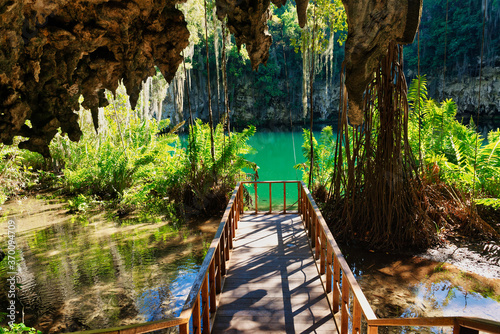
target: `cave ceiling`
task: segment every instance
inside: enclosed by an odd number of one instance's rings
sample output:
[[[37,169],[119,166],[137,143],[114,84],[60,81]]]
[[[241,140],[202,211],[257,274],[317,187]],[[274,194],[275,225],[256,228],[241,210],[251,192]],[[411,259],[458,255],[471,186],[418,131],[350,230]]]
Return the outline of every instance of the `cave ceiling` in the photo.
[[[155,65],[168,82],[173,78],[182,59],[181,51],[188,46],[189,33],[183,13],[175,7],[184,0],[0,0],[0,139],[3,144],[12,144],[16,136],[25,137],[18,147],[38,152],[46,157],[50,155],[48,145],[59,129],[73,141],[78,141],[82,134],[78,124],[78,116],[74,111],[80,108],[79,98],[83,96],[82,106],[91,110],[96,126],[98,109],[108,103],[104,95],[106,89],[114,92],[122,79],[134,108],[144,79],[155,74]],[[344,0],[348,18],[349,30],[346,45],[346,84],[349,95],[354,97],[353,106],[357,103],[372,73],[391,40],[402,43],[413,39],[420,17],[421,3],[417,0]],[[216,0],[218,19],[227,18],[227,25],[239,46],[245,43],[254,70],[267,61],[272,40],[267,30],[270,0]],[[296,0],[300,27],[306,24],[307,0]],[[287,0],[273,0],[274,5],[281,6]],[[353,113],[353,125],[360,121]]]

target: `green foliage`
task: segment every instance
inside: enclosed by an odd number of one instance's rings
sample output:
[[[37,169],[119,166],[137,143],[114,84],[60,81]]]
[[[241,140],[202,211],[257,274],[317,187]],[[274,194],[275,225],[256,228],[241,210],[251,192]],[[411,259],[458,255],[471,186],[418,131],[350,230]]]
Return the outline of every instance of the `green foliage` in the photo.
[[[425,0],[420,25],[420,65],[430,74],[442,71],[444,64],[446,41],[446,72],[455,74],[477,75],[477,61],[480,56],[482,33],[483,12],[482,1],[440,0]],[[496,26],[500,12],[500,6],[490,3],[487,7],[487,17],[485,29],[485,42],[484,59],[486,64],[494,65],[495,58],[500,50],[500,35],[496,33]],[[416,70],[417,66],[417,37],[414,43],[405,47],[405,61],[409,68]],[[448,24],[446,22],[447,4],[448,6]]]
[[[33,177],[32,168],[24,163],[25,159],[24,153],[14,146],[0,144],[0,204],[3,204],[8,198],[10,196],[33,182]]]
[[[479,191],[479,197],[489,197],[480,202],[487,205],[496,205],[500,196],[500,130],[490,131],[486,143],[477,132],[473,120],[466,126],[456,120],[457,107],[452,100],[446,100],[439,104],[427,97],[425,77],[420,80],[421,85],[420,96],[418,96],[418,79],[413,80],[409,90],[408,98],[413,112],[410,118],[409,135],[412,148],[417,160],[422,154],[424,171],[429,179],[436,180],[441,180],[458,187],[465,192]]]
[[[175,133],[182,124],[167,132],[170,120],[162,120],[159,124],[154,120],[142,120],[138,114],[130,109],[126,96],[120,89],[116,97],[108,94],[109,106],[105,108],[99,121],[99,133],[95,132],[90,111],[83,109],[79,110],[80,124],[84,134],[79,143],[72,142],[65,136],[58,134],[50,145],[52,160],[50,166],[38,155],[20,150],[12,146],[0,146],[0,177],[0,198],[2,202],[11,194],[29,184],[33,184],[36,176],[42,181],[58,182],[66,194],[71,195],[68,204],[69,211],[86,213],[98,199],[107,199],[117,204],[120,212],[140,211],[139,218],[151,221],[155,215],[164,214],[175,222],[181,219],[186,211],[207,212],[224,209],[228,196],[238,181],[249,177],[242,169],[256,170],[258,166],[242,157],[251,150],[246,141],[257,131],[253,126],[240,132],[234,132],[228,137],[220,123],[214,131],[215,149],[215,160],[210,155],[210,127],[198,120],[190,131],[187,147],[183,147],[181,140]],[[30,163],[43,168],[53,169],[48,171],[40,170],[32,173]],[[61,177],[55,175],[60,169]]]
[[[13,324],[6,328],[4,327],[0,327],[0,334],[21,334],[25,333],[32,334],[41,334],[42,332],[31,327],[27,327],[26,325],[22,323],[17,323],[19,324]]]
[[[223,132],[223,128],[220,123],[214,131],[215,159],[212,159],[210,151],[210,126],[197,120],[190,130],[187,149],[183,158],[179,160],[180,166],[174,170],[171,177],[155,181],[154,186],[155,192],[167,196],[177,202],[181,201],[203,211],[218,210],[224,207],[227,195],[234,187],[238,180],[246,179],[247,175],[243,172],[243,168],[249,168],[255,171],[258,166],[242,157],[247,153],[251,150],[246,141],[256,132],[255,127],[251,126],[240,133],[232,133],[230,137]],[[214,208],[210,207],[214,204],[219,204]]]
[[[330,185],[335,163],[334,158],[334,153],[336,138],[336,133],[334,133],[331,126],[327,126],[322,129],[319,140],[319,144],[313,134],[314,155],[313,158],[313,178],[314,184],[313,188],[316,188],[320,185],[326,186]],[[309,173],[311,160],[310,157],[311,142],[310,137],[310,131],[304,128],[303,133],[304,142],[302,148],[302,152],[307,162],[295,165],[296,169],[302,170],[303,174],[303,179],[306,184],[309,180]]]

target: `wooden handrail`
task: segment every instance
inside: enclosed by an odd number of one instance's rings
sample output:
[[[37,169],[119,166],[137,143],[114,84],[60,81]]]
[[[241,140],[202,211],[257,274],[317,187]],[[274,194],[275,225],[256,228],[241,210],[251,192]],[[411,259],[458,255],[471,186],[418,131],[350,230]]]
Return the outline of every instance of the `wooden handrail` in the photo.
[[[134,334],[145,333],[162,329],[169,328],[189,323],[189,319],[187,318],[174,317],[174,318],[163,319],[156,321],[149,322],[117,327],[112,328],[89,330],[85,331],[73,332],[75,334]]]
[[[271,184],[283,184],[283,209],[280,213],[287,214],[287,208],[286,206],[287,202],[286,189],[286,184],[297,184],[298,187],[297,190],[298,197],[300,197],[301,189],[301,181],[291,180],[284,180],[280,181],[242,181],[241,184],[253,184],[254,188],[254,207],[252,211],[256,214],[261,213],[273,213],[272,206],[272,191]],[[259,211],[258,202],[258,184],[269,184],[269,210],[263,211]],[[297,212],[288,212],[291,213],[298,213]]]
[[[453,327],[453,334],[465,334],[484,332],[500,334],[500,322],[483,319],[466,317],[434,317],[381,319],[377,318],[356,280],[325,221],[321,213],[304,182],[301,182],[302,194],[299,198],[299,210],[303,219],[303,223],[310,241],[322,283],[334,314],[340,314],[340,321],[336,321],[340,333],[345,334],[351,326],[352,333],[361,333],[361,325],[363,316],[367,325],[366,332],[370,334],[378,333],[378,328],[384,326],[394,326]]]
[[[180,334],[195,333],[209,334],[213,326],[227,269],[226,262],[229,260],[237,225],[244,208],[243,193],[243,184],[272,184],[280,183],[284,185],[284,198],[285,206],[282,213],[286,213],[286,183],[298,183],[298,212],[302,218],[303,224],[308,236],[321,280],[333,314],[340,314],[340,321],[336,320],[340,334],[346,334],[350,326],[353,334],[362,332],[362,319],[366,322],[366,333],[371,334],[378,333],[378,328],[385,326],[430,326],[453,327],[453,334],[468,334],[483,331],[490,333],[500,334],[500,323],[490,320],[466,317],[401,318],[381,319],[377,318],[355,278],[327,225],[321,213],[304,182],[298,181],[244,181],[237,184],[230,199],[215,235],[183,307],[179,317],[139,324],[106,329],[77,332],[81,334],[122,334],[143,333],[178,326]],[[272,211],[271,197],[269,211]],[[258,211],[257,200],[254,208]]]
[[[404,326],[441,327],[459,327],[466,328],[478,331],[482,331],[490,333],[500,333],[500,323],[492,320],[470,317],[457,317],[449,316],[447,317],[430,317],[408,318],[388,318],[374,319],[368,322],[371,326],[386,326],[390,327],[397,326],[397,327]]]

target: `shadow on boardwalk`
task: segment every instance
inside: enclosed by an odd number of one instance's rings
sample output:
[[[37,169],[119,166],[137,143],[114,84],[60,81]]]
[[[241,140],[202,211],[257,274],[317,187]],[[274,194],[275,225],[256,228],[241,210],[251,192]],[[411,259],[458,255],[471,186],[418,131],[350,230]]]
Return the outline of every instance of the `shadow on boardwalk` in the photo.
[[[264,332],[287,333],[336,333],[336,328],[308,243],[299,215],[245,215],[239,223],[228,273],[221,298],[221,305],[216,317],[213,333],[253,333]]]

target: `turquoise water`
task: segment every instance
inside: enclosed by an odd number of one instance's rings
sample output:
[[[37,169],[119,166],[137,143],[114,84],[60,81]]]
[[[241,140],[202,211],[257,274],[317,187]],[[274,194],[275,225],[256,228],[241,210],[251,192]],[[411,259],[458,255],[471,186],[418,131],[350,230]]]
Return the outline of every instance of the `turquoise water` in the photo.
[[[295,169],[294,166],[305,162],[302,150],[302,146],[304,142],[302,130],[291,132],[258,132],[247,142],[254,148],[254,153],[246,155],[247,159],[254,162],[258,165],[258,181],[289,180],[301,181],[303,172],[299,169]],[[271,189],[272,197],[272,211],[281,211],[284,207],[284,190],[282,184],[273,184]],[[259,210],[269,210],[269,185],[259,185],[257,190],[258,196],[258,204]],[[286,188],[286,204],[287,210],[297,210],[296,206],[298,189],[296,185],[289,184]],[[254,199],[254,188],[249,186],[247,188],[252,199]],[[318,138],[320,132],[313,131],[314,135]],[[254,209],[254,202],[252,202],[252,209]]]
[[[248,142],[254,149],[256,153],[247,155],[247,159],[256,163],[259,167],[258,171],[259,181],[282,180],[302,180],[302,171],[294,169],[294,165],[305,162],[302,152],[303,138],[302,132],[257,132]]]

